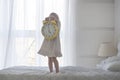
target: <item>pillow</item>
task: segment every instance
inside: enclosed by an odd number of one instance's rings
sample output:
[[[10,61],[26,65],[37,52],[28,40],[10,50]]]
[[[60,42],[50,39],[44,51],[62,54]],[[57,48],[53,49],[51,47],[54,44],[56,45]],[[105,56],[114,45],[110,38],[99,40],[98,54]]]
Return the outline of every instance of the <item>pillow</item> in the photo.
[[[120,57],[120,50],[117,55],[118,56]]]
[[[102,65],[112,62],[116,61],[120,61],[120,56],[114,56],[110,57],[102,61],[101,61],[100,65]]]
[[[105,70],[114,71],[120,71],[120,61],[114,61],[116,62],[112,62],[105,65],[104,68]]]
[[[120,52],[120,41],[117,46],[118,52]]]
[[[108,70],[109,67],[108,66],[112,67],[109,65],[111,65],[115,62],[120,62],[120,56],[112,56],[114,57],[110,57],[102,61],[98,64],[97,63],[97,68],[102,68],[100,69]]]
[[[117,46],[118,53],[117,56],[120,56],[120,41]]]

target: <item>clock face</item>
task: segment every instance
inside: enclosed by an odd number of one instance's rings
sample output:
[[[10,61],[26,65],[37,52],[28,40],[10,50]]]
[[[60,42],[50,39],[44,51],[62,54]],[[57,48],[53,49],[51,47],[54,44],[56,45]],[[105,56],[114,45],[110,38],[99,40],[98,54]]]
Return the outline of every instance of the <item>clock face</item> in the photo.
[[[47,21],[46,24],[45,22],[42,28],[42,35],[46,38],[44,39],[50,40],[54,39],[58,34],[58,30],[59,31],[57,26],[55,22],[51,21]]]

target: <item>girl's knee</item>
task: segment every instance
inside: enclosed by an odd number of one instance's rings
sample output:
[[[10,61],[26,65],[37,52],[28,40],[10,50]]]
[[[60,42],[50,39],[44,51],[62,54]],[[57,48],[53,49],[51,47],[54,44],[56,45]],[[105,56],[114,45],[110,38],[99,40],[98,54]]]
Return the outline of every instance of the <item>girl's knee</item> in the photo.
[[[57,58],[55,57],[51,58],[54,60],[52,61],[57,61]]]
[[[51,61],[52,61],[52,57],[48,57],[48,60]]]

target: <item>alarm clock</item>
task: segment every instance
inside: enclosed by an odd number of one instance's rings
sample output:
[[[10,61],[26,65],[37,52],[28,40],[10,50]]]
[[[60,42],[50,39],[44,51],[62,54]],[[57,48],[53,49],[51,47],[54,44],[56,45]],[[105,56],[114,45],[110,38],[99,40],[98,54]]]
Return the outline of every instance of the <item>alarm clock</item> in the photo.
[[[44,20],[43,23],[42,29],[41,30],[42,34],[46,40],[52,40],[57,37],[58,33],[59,33],[59,29],[55,20],[48,21]]]

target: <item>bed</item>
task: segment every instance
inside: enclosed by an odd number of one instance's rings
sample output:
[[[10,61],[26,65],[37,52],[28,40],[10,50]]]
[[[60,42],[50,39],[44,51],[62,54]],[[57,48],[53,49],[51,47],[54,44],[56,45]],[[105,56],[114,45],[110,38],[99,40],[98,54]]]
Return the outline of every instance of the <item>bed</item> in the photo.
[[[110,57],[102,61],[94,68],[82,67],[72,66],[60,67],[60,72],[58,73],[50,73],[47,67],[33,66],[16,66],[7,68],[0,70],[0,80],[120,80],[120,43],[118,47],[118,55],[116,56]]]
[[[72,66],[60,67],[60,72],[58,73],[49,73],[49,71],[47,67],[43,67],[27,66],[14,66],[16,67],[5,68],[7,69],[0,70],[0,80],[120,80],[120,72],[116,72],[104,70],[99,68],[92,68],[78,67]]]

